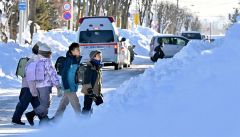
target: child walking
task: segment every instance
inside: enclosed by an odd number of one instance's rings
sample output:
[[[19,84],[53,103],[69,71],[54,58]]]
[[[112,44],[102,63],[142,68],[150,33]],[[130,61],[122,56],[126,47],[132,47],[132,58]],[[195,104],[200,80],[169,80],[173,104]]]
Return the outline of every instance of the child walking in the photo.
[[[26,124],[21,121],[21,118],[24,112],[27,108],[30,103],[34,109],[38,107],[40,104],[37,95],[32,88],[34,84],[35,83],[29,83],[26,78],[27,77],[23,77],[22,80],[22,86],[19,98],[19,101],[17,105],[14,113],[12,119],[12,123],[21,125],[25,125]],[[33,61],[37,61],[38,59],[38,55],[37,57],[39,47],[37,42],[32,49],[33,56],[32,54],[32,56],[29,60],[27,64]],[[27,119],[30,113],[27,113],[26,115]],[[35,116],[35,114],[33,110],[31,113],[32,114]],[[31,122],[31,126],[32,125],[35,123]]]
[[[62,79],[63,89],[64,93],[59,105],[59,106],[55,114],[54,119],[62,116],[68,104],[70,103],[74,110],[76,114],[80,114],[81,112],[81,107],[76,93],[78,90],[78,86],[75,81],[75,77],[77,69],[80,63],[82,57],[80,55],[80,48],[78,43],[72,43],[69,47],[69,49],[67,53],[66,54],[66,60],[65,60],[63,69],[61,73]]]
[[[50,95],[52,92],[52,87],[55,86],[59,92],[61,88],[60,87],[60,81],[57,75],[57,73],[55,69],[52,64],[51,59],[51,55],[52,53],[50,47],[44,43],[41,43],[41,45],[39,45],[39,60],[38,65],[36,69],[36,72],[38,76],[43,78],[40,80],[36,80],[36,82],[37,94],[40,102],[40,106],[36,109],[38,110],[37,115],[38,115],[40,119],[40,123],[38,124],[41,124],[49,121],[48,114],[48,108],[49,110],[51,100],[50,99]]]
[[[102,60],[102,56],[101,51],[95,50],[96,51],[92,51],[89,56],[91,61],[87,62],[87,68],[84,75],[84,81],[82,89],[82,91],[81,91],[84,95],[84,106],[82,110],[82,114],[86,115],[90,115],[92,112],[92,106],[93,100],[97,106],[103,103],[102,94],[101,95],[102,85],[102,65],[103,67]]]

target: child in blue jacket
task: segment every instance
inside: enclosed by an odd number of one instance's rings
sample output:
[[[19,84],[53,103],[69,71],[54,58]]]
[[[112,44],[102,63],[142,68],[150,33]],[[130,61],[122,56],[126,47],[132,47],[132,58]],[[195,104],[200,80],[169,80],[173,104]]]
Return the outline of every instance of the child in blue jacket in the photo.
[[[81,108],[78,97],[76,93],[78,90],[78,86],[75,81],[75,78],[76,72],[81,60],[80,52],[80,48],[78,43],[72,43],[69,47],[69,49],[66,55],[66,60],[64,63],[64,65],[61,76],[62,76],[62,82],[64,93],[58,108],[55,114],[55,117],[53,118],[59,118],[57,117],[62,116],[65,110],[67,105],[70,103],[74,110],[76,114],[80,114],[81,112]]]

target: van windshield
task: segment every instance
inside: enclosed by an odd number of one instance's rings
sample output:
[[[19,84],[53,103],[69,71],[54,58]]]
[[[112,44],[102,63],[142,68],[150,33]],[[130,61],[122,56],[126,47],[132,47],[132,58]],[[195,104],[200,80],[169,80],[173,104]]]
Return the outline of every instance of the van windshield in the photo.
[[[183,36],[189,39],[197,39],[201,40],[201,34],[199,33],[182,33],[182,37]]]
[[[113,31],[111,30],[89,30],[85,31],[80,31],[80,35],[79,42],[82,43],[103,43],[114,42],[114,38]]]

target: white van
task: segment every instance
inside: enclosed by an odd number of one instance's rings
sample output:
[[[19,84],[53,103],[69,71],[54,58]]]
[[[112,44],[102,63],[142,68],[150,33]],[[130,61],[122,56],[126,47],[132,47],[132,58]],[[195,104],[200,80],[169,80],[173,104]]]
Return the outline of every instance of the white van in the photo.
[[[130,53],[128,49],[127,44],[125,44],[126,39],[124,38],[120,38],[118,34],[117,28],[115,26],[114,19],[111,17],[84,17],[79,20],[80,26],[79,25],[78,36],[78,41],[80,45],[82,56],[83,56],[82,61],[85,62],[89,61],[89,53],[94,50],[99,50],[102,52],[103,58],[103,63],[106,65],[113,65],[115,68],[115,70],[121,69],[123,67],[129,67],[130,65]]]

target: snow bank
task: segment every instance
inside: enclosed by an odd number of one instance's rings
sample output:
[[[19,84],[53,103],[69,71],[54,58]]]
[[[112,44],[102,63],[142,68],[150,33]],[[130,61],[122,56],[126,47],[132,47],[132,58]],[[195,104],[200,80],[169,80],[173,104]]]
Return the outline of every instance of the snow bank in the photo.
[[[0,56],[1,54],[0,61],[0,87],[3,88],[10,88],[19,87],[20,85],[20,79],[17,79],[15,75],[17,65],[20,58],[28,56],[31,52],[31,48],[27,45],[23,45],[21,46],[15,43],[11,42],[9,43],[0,43]]]
[[[118,29],[120,36],[127,38],[132,45],[136,45],[135,52],[142,56],[148,56],[149,54],[150,49],[149,47],[151,39],[154,35],[155,36],[160,34],[150,28],[138,26],[136,29],[129,30],[123,29]]]
[[[53,128],[45,129],[36,134],[32,135],[36,137],[58,135],[59,137],[68,135],[73,136],[96,137],[132,137],[134,136],[141,137],[227,137],[240,136],[239,128],[240,124],[240,113],[239,109],[240,99],[240,84],[238,84],[240,73],[240,46],[239,48],[240,38],[240,23],[235,23],[226,34],[226,38],[222,40],[221,45],[217,45],[219,43],[192,42],[173,58],[161,60],[153,67],[149,69],[143,74],[124,83],[119,89],[105,96],[105,102],[104,106],[96,108],[94,113],[90,119],[85,120],[81,119],[77,120],[69,117],[64,120]]]
[[[26,45],[19,45],[13,42],[9,42],[11,43],[0,43],[0,56],[1,54],[0,63],[0,88],[11,88],[20,87],[21,81],[21,79],[17,78],[15,75],[16,70],[19,59],[23,57],[27,57],[31,56],[31,53],[32,45],[24,44]],[[60,56],[65,55],[69,45],[74,41],[75,41],[75,33],[73,32],[67,32],[69,31],[64,32],[48,31],[50,32],[40,33],[34,34],[33,41],[33,45],[39,41],[43,42],[47,44],[51,47],[53,54],[53,62]]]

